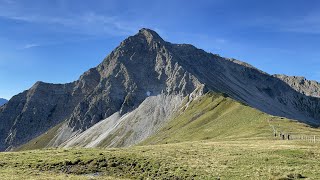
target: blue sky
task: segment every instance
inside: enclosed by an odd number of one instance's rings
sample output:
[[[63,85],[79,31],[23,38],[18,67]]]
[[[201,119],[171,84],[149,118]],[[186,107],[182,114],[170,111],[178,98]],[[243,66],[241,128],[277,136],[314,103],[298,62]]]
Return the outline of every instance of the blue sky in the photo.
[[[143,26],[157,31],[165,40],[176,43],[189,43],[210,52],[245,61],[270,74],[278,73],[292,75],[304,76],[308,79],[320,81],[320,1],[314,0],[270,0],[266,1],[248,0],[199,0],[195,1],[177,0],[160,0],[156,1],[138,0],[134,1],[108,0],[93,0],[89,1],[69,0],[0,0],[0,96],[9,99],[14,95],[29,88],[37,81],[42,81],[54,83],[62,83],[74,81],[85,71],[99,64],[103,59],[107,55],[128,36],[136,33]]]

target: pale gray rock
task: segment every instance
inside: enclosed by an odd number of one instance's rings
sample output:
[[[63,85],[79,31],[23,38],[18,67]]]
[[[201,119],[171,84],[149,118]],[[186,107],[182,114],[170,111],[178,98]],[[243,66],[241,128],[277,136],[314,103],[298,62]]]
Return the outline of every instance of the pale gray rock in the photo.
[[[136,109],[132,111],[121,116],[119,112],[115,113],[106,119],[101,121],[85,131],[75,136],[74,136],[64,143],[59,146],[64,147],[72,147],[76,146],[81,147],[119,147],[130,146],[138,143],[144,140],[161,128],[172,116],[176,112],[181,108],[181,104],[184,96],[178,95],[169,95],[159,94],[161,95],[147,97]]]
[[[290,86],[297,91],[308,96],[316,97],[319,98],[320,96],[320,83],[316,81],[308,80],[304,77],[300,76],[289,76],[281,74],[276,74],[272,76],[279,78]]]
[[[75,102],[77,98],[72,95],[74,83],[59,85],[49,84],[41,82],[37,82],[31,89],[15,96],[6,104],[0,107],[0,149],[3,150],[12,146],[16,146],[29,140],[41,134],[58,123],[66,119],[72,113],[73,107],[78,102]]]

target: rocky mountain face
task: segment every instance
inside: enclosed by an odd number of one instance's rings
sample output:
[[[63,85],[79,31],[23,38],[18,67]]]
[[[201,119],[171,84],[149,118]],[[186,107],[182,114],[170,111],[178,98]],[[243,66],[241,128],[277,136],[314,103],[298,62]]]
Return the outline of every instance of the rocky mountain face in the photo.
[[[294,89],[299,92],[305,95],[315,97],[320,98],[320,83],[316,81],[307,80],[305,77],[297,76],[289,76],[277,74],[275,75],[273,75],[273,76],[278,78],[285,82]]]
[[[68,84],[51,84],[38,82],[30,89],[13,97],[8,103],[0,108],[0,150],[7,150],[18,146],[44,133],[54,126],[60,127],[48,141],[47,146],[58,146],[69,147],[78,145],[87,147],[104,146],[112,147],[129,146],[140,142],[152,134],[170,119],[172,115],[195,98],[199,97],[208,91],[222,92],[234,99],[265,112],[274,115],[283,116],[314,125],[320,124],[320,99],[316,96],[308,96],[281,79],[267,74],[245,63],[232,59],[223,58],[186,44],[172,44],[163,40],[156,32],[148,29],[141,29],[139,33],[126,39],[95,68],[91,69],[82,75],[79,80]]]
[[[1,98],[0,99],[0,106],[1,106],[6,103],[8,102],[8,100]]]

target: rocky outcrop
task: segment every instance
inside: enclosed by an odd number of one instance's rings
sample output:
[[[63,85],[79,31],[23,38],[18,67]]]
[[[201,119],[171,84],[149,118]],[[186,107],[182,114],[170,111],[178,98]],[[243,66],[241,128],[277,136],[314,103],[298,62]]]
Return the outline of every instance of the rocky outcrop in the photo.
[[[11,146],[15,146],[25,142],[49,129],[51,127],[64,120],[69,116],[72,111],[72,106],[77,103],[72,94],[74,83],[62,85],[49,84],[41,82],[37,82],[31,89],[15,96],[6,104],[0,108],[0,118],[1,122],[0,127],[0,149],[3,150]]]
[[[315,97],[320,98],[320,83],[316,81],[307,80],[305,77],[297,76],[290,76],[277,74],[272,76],[279,78],[286,83],[291,87],[297,91],[305,95]]]
[[[98,143],[103,143],[107,146],[125,146],[137,143],[153,133],[174,113],[177,106],[181,105],[183,98],[188,96],[189,100],[201,95],[210,90],[227,94],[231,97],[250,106],[271,114],[295,119],[314,125],[320,124],[320,100],[316,97],[311,97],[299,92],[283,81],[259,70],[250,65],[237,60],[224,58],[204,51],[187,44],[172,44],[163,40],[156,32],[148,29],[141,29],[139,33],[126,39],[95,68],[91,69],[82,75],[79,80],[68,84],[60,85],[49,84],[40,82],[35,84],[31,89],[14,97],[5,105],[0,108],[0,140],[0,150],[4,150],[24,143],[62,122],[61,126],[54,138],[50,140],[50,146],[68,146],[78,145],[95,147]],[[118,133],[117,137],[111,136]]]
[[[93,88],[92,85],[97,81],[96,72],[92,69],[83,74],[78,81],[66,84],[53,84],[41,82],[35,83],[30,89],[19,94],[10,99],[8,103],[0,107],[0,150],[3,150],[18,146],[45,132],[52,127],[62,122],[70,117],[75,107],[89,94],[90,94]]]

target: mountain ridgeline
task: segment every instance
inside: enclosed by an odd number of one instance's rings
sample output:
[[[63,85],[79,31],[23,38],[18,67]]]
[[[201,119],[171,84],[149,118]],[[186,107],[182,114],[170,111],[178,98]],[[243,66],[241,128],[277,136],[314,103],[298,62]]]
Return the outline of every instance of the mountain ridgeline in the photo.
[[[80,145],[80,142],[86,141],[86,147],[93,147],[100,146],[109,147],[130,146],[141,142],[151,136],[174,116],[195,99],[209,92],[223,93],[232,99],[269,114],[294,119],[315,126],[320,125],[320,111],[319,84],[313,83],[304,83],[300,85],[282,76],[273,76],[263,72],[245,63],[232,59],[224,58],[204,51],[188,44],[173,44],[165,41],[154,31],[147,29],[141,29],[137,34],[126,39],[104,59],[102,63],[86,72],[76,81],[66,84],[53,84],[38,82],[28,90],[13,97],[10,101],[0,108],[0,150],[11,150],[36,138],[42,137],[42,147],[70,147]]]

